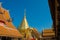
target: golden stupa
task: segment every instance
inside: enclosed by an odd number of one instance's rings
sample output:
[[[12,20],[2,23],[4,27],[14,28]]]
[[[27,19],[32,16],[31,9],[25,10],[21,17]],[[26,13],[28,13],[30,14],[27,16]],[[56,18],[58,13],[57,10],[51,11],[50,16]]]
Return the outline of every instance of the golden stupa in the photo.
[[[21,24],[18,28],[18,29],[23,36],[23,39],[25,37],[27,38],[32,35],[31,34],[29,31],[29,27],[28,23],[26,19],[26,8],[24,11],[24,17]],[[27,40],[26,38],[25,40]]]
[[[36,38],[39,38],[40,36],[40,35],[36,30],[35,28],[30,28],[26,19],[26,8],[24,11],[24,17],[21,24],[18,28],[18,29],[23,36],[23,40],[33,40],[34,37],[35,39],[36,40]]]

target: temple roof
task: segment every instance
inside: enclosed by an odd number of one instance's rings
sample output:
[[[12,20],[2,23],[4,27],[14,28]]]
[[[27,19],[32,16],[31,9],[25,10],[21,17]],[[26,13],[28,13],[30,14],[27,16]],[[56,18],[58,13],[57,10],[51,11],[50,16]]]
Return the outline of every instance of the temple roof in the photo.
[[[2,7],[2,3],[0,3],[0,20],[3,20],[7,26],[11,28],[15,28],[13,24],[12,25],[12,21],[8,10],[7,10]]]
[[[46,36],[55,36],[55,31],[54,33],[53,29],[45,29],[44,31],[43,29],[43,34],[41,35]]]
[[[12,23],[12,20],[11,22],[9,11],[5,10],[7,9],[2,8],[1,3],[0,4],[0,36],[4,36],[13,37],[19,38],[23,36],[20,34],[20,33],[15,27]]]
[[[21,29],[25,29],[29,28],[28,21],[27,23],[26,16],[26,10],[24,10],[24,17],[21,24],[18,28],[20,30]]]
[[[53,21],[55,20],[55,0],[48,0],[50,10]]]
[[[18,30],[11,28],[9,28],[5,26],[0,26],[0,36],[12,37],[21,38],[22,36],[18,31]]]
[[[37,30],[37,29],[33,28],[32,31],[32,33],[38,38],[40,38],[41,35],[40,34]]]

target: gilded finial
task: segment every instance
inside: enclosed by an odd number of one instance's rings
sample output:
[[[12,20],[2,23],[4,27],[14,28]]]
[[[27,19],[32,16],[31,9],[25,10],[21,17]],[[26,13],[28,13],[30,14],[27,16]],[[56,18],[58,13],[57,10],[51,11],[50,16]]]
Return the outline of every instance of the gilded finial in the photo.
[[[24,9],[24,17],[26,17],[26,9]]]

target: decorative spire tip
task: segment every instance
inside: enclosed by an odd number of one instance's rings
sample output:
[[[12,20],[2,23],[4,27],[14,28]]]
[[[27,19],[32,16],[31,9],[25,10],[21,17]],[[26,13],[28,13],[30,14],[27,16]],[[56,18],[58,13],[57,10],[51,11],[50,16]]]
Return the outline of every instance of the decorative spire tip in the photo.
[[[26,17],[26,7],[24,10],[24,17]]]

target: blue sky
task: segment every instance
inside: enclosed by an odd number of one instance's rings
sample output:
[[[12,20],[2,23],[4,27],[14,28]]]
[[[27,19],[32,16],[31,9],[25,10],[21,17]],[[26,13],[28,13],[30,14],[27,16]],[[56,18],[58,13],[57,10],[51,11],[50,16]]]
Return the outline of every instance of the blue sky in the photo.
[[[37,30],[41,32],[43,29],[47,29],[48,27],[48,29],[52,27],[52,21],[49,7],[48,2],[48,0],[0,0],[1,3],[2,1],[2,5],[3,7],[4,8],[10,11],[10,15],[13,20],[13,23],[16,27],[17,29],[18,27],[21,23],[22,20],[24,16],[24,10],[26,7],[26,16],[29,26],[32,27],[36,28]]]

